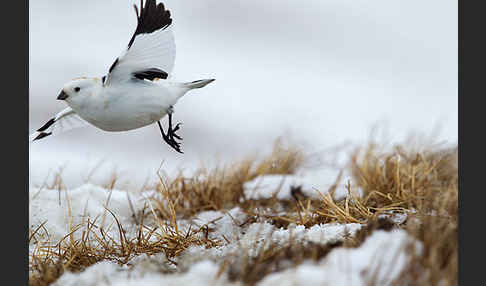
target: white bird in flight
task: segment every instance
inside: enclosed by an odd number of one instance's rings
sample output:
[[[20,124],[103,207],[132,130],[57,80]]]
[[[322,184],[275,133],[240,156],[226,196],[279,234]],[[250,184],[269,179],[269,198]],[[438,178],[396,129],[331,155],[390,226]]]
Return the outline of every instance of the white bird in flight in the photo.
[[[83,126],[88,123],[106,131],[124,131],[136,129],[157,122],[164,140],[178,152],[183,153],[180,148],[180,144],[176,139],[183,140],[175,133],[180,127],[180,123],[172,127],[172,119],[173,107],[180,98],[189,90],[203,87],[215,80],[207,79],[184,83],[168,81],[168,76],[172,71],[175,59],[175,45],[173,33],[171,29],[172,21],[170,11],[166,10],[162,3],[156,4],[156,0],[147,0],[144,7],[141,0],[140,12],[135,4],[134,6],[138,21],[137,27],[126,49],[112,64],[107,75],[101,78],[77,78],[64,85],[57,99],[65,101],[69,105],[30,136],[31,141],[39,140],[53,134],[58,134],[70,129]],[[170,118],[167,133],[163,130],[160,121],[166,114]]]

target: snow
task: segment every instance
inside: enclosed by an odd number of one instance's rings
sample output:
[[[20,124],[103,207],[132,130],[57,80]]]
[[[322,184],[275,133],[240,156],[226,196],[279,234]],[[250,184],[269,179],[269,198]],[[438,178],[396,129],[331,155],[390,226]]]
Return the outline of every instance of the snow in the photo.
[[[237,283],[228,283],[223,274],[218,280],[217,273],[218,275],[219,266],[209,260],[205,260],[194,264],[186,273],[166,275],[162,273],[154,271],[148,273],[137,267],[133,270],[130,270],[125,267],[121,267],[116,264],[109,262],[100,262],[90,267],[83,272],[78,274],[68,273],[64,274],[60,279],[56,281],[53,285],[74,286],[86,286],[97,285],[102,286],[107,285],[131,286],[140,285],[153,286],[164,285],[217,285],[241,285]]]
[[[382,231],[374,231],[359,248],[338,248],[329,253],[326,257],[315,263],[306,261],[297,267],[268,275],[256,285],[263,286],[278,285],[282,286],[301,285],[366,285],[372,275],[376,273],[377,285],[389,285],[392,280],[396,278],[406,264],[408,255],[402,248],[413,241],[402,229],[388,232]],[[212,260],[203,258],[193,263],[186,271],[170,274],[163,274],[160,268],[156,271],[140,261],[131,268],[108,262],[101,262],[94,265],[79,274],[65,273],[54,285],[118,285],[122,286],[141,285],[243,285],[236,282],[231,283],[224,272],[218,277],[219,266]],[[264,224],[248,228],[251,235],[244,236],[249,241],[254,241],[256,232],[264,236],[270,233],[271,226]],[[309,233],[322,232],[327,227],[317,226],[312,230],[308,230]],[[338,225],[329,227],[336,230],[340,229]],[[193,255],[186,254],[186,258]],[[148,258],[141,258],[147,262]]]
[[[282,286],[293,285],[369,285],[367,282],[372,280],[373,275],[376,275],[376,285],[389,285],[393,279],[397,278],[399,274],[404,268],[406,264],[408,256],[404,249],[407,243],[413,243],[413,241],[404,230],[394,230],[389,232],[381,231],[374,231],[359,248],[339,248],[334,250],[327,256],[316,264],[309,262],[304,263],[296,268],[287,270],[279,273],[274,273],[267,276],[258,284],[262,286],[271,285],[278,285]]]
[[[106,228],[114,223],[114,218],[106,209],[111,210],[122,225],[128,225],[132,224],[132,211],[129,205],[127,192],[114,189],[110,190],[91,184],[87,184],[71,190],[59,190],[31,188],[29,195],[29,225],[33,228],[46,221],[45,228],[47,229],[51,242],[57,242],[70,232],[70,225],[73,227],[85,224],[88,218],[92,221],[98,217],[97,225]],[[143,206],[143,202],[140,197],[132,197],[130,199],[135,210],[139,209]],[[82,234],[76,231],[73,236],[77,238]],[[116,226],[110,229],[117,232]]]
[[[325,244],[343,240],[345,235],[354,235],[362,226],[358,224],[329,224],[315,225],[309,228],[291,223],[287,229],[278,228],[267,222],[254,222],[245,227],[238,227],[248,217],[238,206],[225,212],[215,211],[207,211],[199,213],[190,221],[182,221],[180,226],[187,225],[191,222],[198,226],[207,225],[214,229],[210,236],[217,237],[224,235],[231,241],[215,248],[206,249],[202,246],[192,246],[176,259],[178,266],[171,265],[162,253],[149,257],[142,255],[133,259],[130,266],[122,266],[109,261],[103,261],[89,267],[81,273],[66,272],[52,285],[149,285],[242,285],[237,282],[230,282],[225,271],[218,277],[221,262],[230,255],[245,253],[254,257],[262,244],[267,248],[270,242],[283,246],[292,241],[300,244],[313,243]],[[378,285],[386,285],[400,273],[407,261],[407,255],[403,250],[404,245],[412,239],[402,230],[389,231],[375,231],[358,249],[336,248],[317,264],[307,261],[295,268],[267,275],[258,285],[323,285],[327,284],[338,285],[366,285],[366,277],[363,273],[377,271]],[[32,227],[46,220],[46,225],[52,241],[59,239],[68,231],[70,217],[73,225],[81,223],[88,218],[93,218],[104,214],[106,204],[110,191],[94,185],[85,185],[76,189],[61,192],[61,201],[58,191],[31,189],[31,209],[29,221]],[[128,206],[126,192],[112,189],[108,206],[117,216],[123,226],[134,223],[130,220],[131,212]],[[143,196],[133,196],[132,203],[137,210],[141,207]],[[71,217],[67,213],[67,197],[70,203]]]
[[[270,198],[275,194],[278,199],[291,199],[291,191],[292,187],[296,187],[301,186],[303,190],[310,190],[314,187],[306,181],[299,178],[295,176],[289,175],[266,175],[264,176],[260,176],[244,184],[245,196],[250,199],[266,199]]]
[[[278,229],[266,222],[262,223],[254,223],[249,226],[245,234],[241,240],[243,246],[250,248],[254,247],[254,244],[269,240],[279,245],[284,245],[292,240],[297,243],[304,244],[311,242],[323,245],[340,241],[342,241],[347,234],[353,235],[361,228],[361,224],[327,224],[315,225],[307,229],[303,226],[299,225],[299,226],[292,225],[287,229],[282,228]]]
[[[304,245],[311,243],[324,245],[341,241],[346,237],[355,235],[363,226],[357,223],[343,224],[326,224],[314,225],[308,228],[292,223],[286,228],[280,228],[260,218],[256,222],[248,223],[248,216],[239,206],[225,211],[203,211],[191,218],[178,220],[179,229],[184,233],[189,228],[208,226],[211,230],[209,234],[210,238],[221,240],[221,245],[211,248],[200,246],[191,246],[173,260],[177,262],[177,266],[170,263],[162,252],[153,256],[140,255],[131,260],[130,266],[122,266],[109,261],[103,261],[89,267],[81,273],[65,272],[54,285],[161,285],[241,285],[228,281],[226,271],[217,277],[221,264],[230,257],[236,257],[243,254],[255,257],[260,250],[270,247],[283,247],[292,243]],[[110,190],[91,184],[85,184],[77,188],[60,190],[31,187],[29,194],[30,198],[30,206],[29,224],[33,230],[44,222],[49,235],[40,235],[35,238],[43,242],[56,243],[68,233],[72,227],[85,224],[88,219],[104,225],[111,236],[117,238],[118,234],[112,215],[106,211],[106,207],[113,212],[126,231],[127,238],[133,237],[138,228],[132,217],[133,213],[128,200],[129,195],[135,212],[140,211],[147,200],[147,193],[126,191],[115,189]],[[377,270],[379,285],[385,285],[398,275],[406,263],[408,254],[402,248],[411,239],[402,229],[388,232],[376,231],[358,248],[335,248],[325,257],[316,263],[305,261],[298,267],[267,275],[258,285],[298,285],[305,284],[366,285],[366,278],[363,273]],[[262,179],[267,183],[267,190],[278,187],[277,183],[283,176],[266,176]],[[37,244],[33,242],[29,246],[29,253],[35,253]],[[397,221],[403,221],[407,216],[396,216]],[[73,237],[80,238],[80,232],[75,232]],[[291,176],[289,182],[300,182]]]
[[[161,253],[149,256],[140,255],[132,259],[129,265],[121,266],[111,261],[103,261],[89,267],[81,273],[65,272],[54,285],[182,285],[242,285],[237,282],[230,282],[225,271],[219,273],[220,266],[231,257],[240,257],[244,255],[255,258],[260,251],[273,247],[284,247],[293,242],[306,247],[309,243],[323,245],[343,241],[346,237],[353,236],[364,226],[356,223],[342,224],[334,223],[314,225],[308,228],[291,222],[286,228],[280,228],[261,218],[248,224],[249,217],[241,207],[234,207],[228,210],[199,212],[190,218],[178,218],[178,228],[183,234],[190,228],[207,226],[210,230],[209,237],[220,241],[221,245],[210,248],[203,246],[192,246],[173,259],[178,265],[173,264]],[[74,188],[64,187],[59,190],[45,187],[31,186],[29,193],[29,223],[32,230],[43,223],[47,233],[42,229],[29,246],[29,253],[37,252],[37,239],[42,243],[56,243],[77,226],[85,226],[87,220],[97,220],[97,224],[103,227],[110,236],[118,239],[118,230],[109,209],[114,214],[125,230],[127,238],[133,238],[138,228],[132,216],[141,210],[148,201],[150,195],[156,194],[155,190],[132,191],[115,188],[109,189],[95,184],[86,183]],[[358,248],[335,248],[326,256],[318,262],[304,261],[301,265],[279,272],[268,274],[257,285],[300,285],[304,284],[357,285],[366,285],[367,277],[363,273],[374,274],[375,269],[379,285],[386,285],[397,276],[406,264],[408,256],[402,247],[412,240],[403,230],[388,231],[376,231]],[[269,198],[275,194],[280,199],[292,200],[291,187],[300,186],[303,193],[311,198],[317,199],[321,196],[317,190],[323,193],[334,183],[338,172],[331,171],[319,176],[318,172],[299,172],[294,175],[268,175],[259,177],[244,184],[245,195],[251,199],[260,199]],[[407,219],[407,214],[385,214],[396,222],[401,223]],[[154,221],[148,218],[143,222],[147,225],[155,226]],[[285,214],[286,210],[281,208],[275,208],[279,215]],[[81,230],[74,233],[76,239],[80,238]],[[345,193],[344,186],[339,184],[338,189]]]
[[[326,170],[310,171],[306,170],[306,172],[302,174],[290,175],[280,175],[276,174],[259,176],[252,180],[245,183],[244,186],[245,197],[249,199],[267,199],[272,198],[275,194],[277,199],[282,200],[289,200],[293,198],[291,192],[293,188],[301,187],[300,188],[301,193],[308,198],[315,199],[319,199],[322,194],[326,193],[333,184],[338,176],[339,172],[338,170]],[[345,196],[347,192],[343,183],[338,183],[335,195],[338,198]],[[344,178],[350,177],[349,175],[345,175]]]
[[[362,228],[361,224],[354,223],[344,224],[326,224],[314,225],[308,228],[292,223],[285,228],[279,228],[261,218],[254,222],[247,224],[248,216],[239,206],[225,211],[203,211],[190,218],[178,220],[179,229],[184,233],[189,228],[206,226],[210,228],[209,237],[221,241],[221,245],[211,248],[200,246],[191,246],[173,260],[177,262],[177,266],[170,263],[162,252],[153,256],[140,255],[131,260],[130,266],[122,266],[109,261],[103,261],[89,267],[81,273],[65,272],[54,285],[161,285],[241,285],[228,281],[226,271],[218,277],[220,265],[230,257],[236,257],[243,254],[254,257],[263,249],[276,246],[283,247],[293,242],[304,246],[310,243],[324,245],[344,240],[347,236],[353,236]],[[113,212],[125,230],[128,238],[133,237],[138,228],[132,217],[133,211],[138,212],[143,208],[149,194],[154,192],[132,192],[116,189],[108,189],[92,184],[84,184],[77,188],[61,190],[31,187],[29,194],[29,223],[32,230],[44,222],[48,235],[40,230],[36,239],[42,242],[58,243],[73,227],[85,225],[87,220],[97,219],[97,224],[102,225],[111,236],[118,238],[118,232],[112,215],[106,209]],[[385,285],[398,275],[406,263],[407,255],[402,248],[411,239],[404,231],[397,230],[389,232],[376,231],[358,248],[335,248],[327,256],[316,263],[305,261],[298,267],[267,275],[258,285],[296,285],[305,284],[366,285],[366,278],[363,273],[377,270],[379,285]],[[259,188],[259,196],[253,198],[267,198],[272,191],[281,187],[281,181],[285,179],[288,189],[295,182],[307,187],[314,185],[304,176],[282,176],[272,175],[259,178],[245,184],[245,193]],[[37,245],[34,240],[29,246],[29,253],[36,253]],[[394,215],[396,221],[406,220],[406,215]],[[290,199],[288,190],[285,196],[280,195],[280,199]],[[80,238],[81,231],[73,233],[75,238]],[[146,219],[145,224],[150,224],[150,219]]]
[[[391,219],[392,222],[398,225],[400,225],[404,223],[408,218],[408,214],[406,213],[396,213],[391,212],[383,214],[382,214],[377,217],[380,218],[387,218]],[[409,213],[413,212],[411,211],[407,212]]]
[[[239,233],[239,228],[237,225],[241,224],[247,219],[247,215],[238,207],[232,209],[225,213],[218,211],[207,211],[197,214],[194,221],[195,225],[200,226],[207,224],[210,224],[211,227],[215,227],[215,232],[220,235],[225,235],[228,239],[232,240],[237,238]]]

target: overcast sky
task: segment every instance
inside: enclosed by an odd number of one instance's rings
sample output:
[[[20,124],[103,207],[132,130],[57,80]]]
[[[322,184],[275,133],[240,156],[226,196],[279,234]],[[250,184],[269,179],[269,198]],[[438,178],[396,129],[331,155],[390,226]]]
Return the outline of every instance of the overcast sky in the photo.
[[[172,166],[182,166],[217,156],[224,160],[269,148],[276,137],[282,135],[289,136],[310,150],[318,150],[348,141],[358,143],[366,141],[371,127],[377,122],[386,123],[391,140],[398,140],[411,132],[431,133],[438,124],[442,127],[439,139],[449,142],[457,142],[457,1],[447,0],[408,1],[386,0],[292,0],[169,0],[164,2],[172,13],[177,50],[173,80],[190,81],[205,78],[216,78],[215,82],[205,88],[188,93],[176,106],[175,121],[184,123],[182,130],[184,155],[177,154],[163,142],[156,125],[123,133],[109,133],[89,127],[75,130],[40,141],[30,148],[31,172],[40,177],[52,166],[76,160],[103,158],[123,168],[136,164],[142,169],[157,168],[163,159]],[[66,105],[55,99],[64,83],[78,76],[102,76],[127,44],[136,26],[136,20],[131,1],[110,0],[96,1],[30,0],[30,68],[30,127],[33,131]]]

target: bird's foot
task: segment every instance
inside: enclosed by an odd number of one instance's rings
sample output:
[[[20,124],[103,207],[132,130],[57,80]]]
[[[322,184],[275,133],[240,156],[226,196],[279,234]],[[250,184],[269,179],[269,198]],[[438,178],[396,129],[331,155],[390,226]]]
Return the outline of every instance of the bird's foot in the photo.
[[[180,148],[181,148],[181,146],[179,142],[178,142],[168,133],[166,136],[164,133],[163,137],[164,141],[170,146],[178,152],[181,153],[183,153]]]
[[[177,123],[175,127],[175,128],[172,129],[172,126],[169,126],[168,133],[167,135],[173,140],[176,140],[172,138],[174,138],[174,137],[180,140],[182,140],[182,136],[181,138],[180,136],[176,134],[176,130],[177,132],[180,128],[180,125],[183,123]]]
[[[174,129],[172,126],[172,118],[173,108],[171,105],[172,113],[171,113],[168,114],[169,124],[167,135],[171,141],[175,143],[176,144],[180,145],[174,138],[174,137],[180,140],[183,140],[181,139],[183,138],[176,134],[176,130],[177,132],[180,128],[181,123],[177,123]]]
[[[180,143],[176,141],[177,140],[173,138],[176,138],[180,140],[183,138],[176,134],[176,130],[177,132],[180,128],[181,123],[177,123],[179,124],[176,124],[175,128],[171,128],[173,127],[170,125],[167,132],[167,136],[170,142],[167,143],[172,146],[174,149],[180,153],[184,153],[180,150]]]
[[[177,134],[173,133],[179,129],[179,124],[176,125],[176,128],[172,129],[172,128],[170,125],[167,134],[165,134],[159,120],[159,122],[158,122],[160,129],[161,133],[164,141],[175,150],[180,153],[183,153],[180,148],[181,147],[180,143],[175,140],[174,137],[180,139],[182,139]]]

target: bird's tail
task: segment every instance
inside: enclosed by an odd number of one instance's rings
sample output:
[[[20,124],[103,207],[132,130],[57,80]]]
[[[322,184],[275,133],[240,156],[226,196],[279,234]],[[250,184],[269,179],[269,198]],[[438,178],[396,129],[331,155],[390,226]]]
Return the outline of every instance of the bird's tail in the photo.
[[[202,79],[204,80],[199,80],[191,82],[185,83],[184,82],[184,87],[186,87],[188,89],[194,89],[201,88],[205,86],[214,81],[216,80],[214,79]]]

